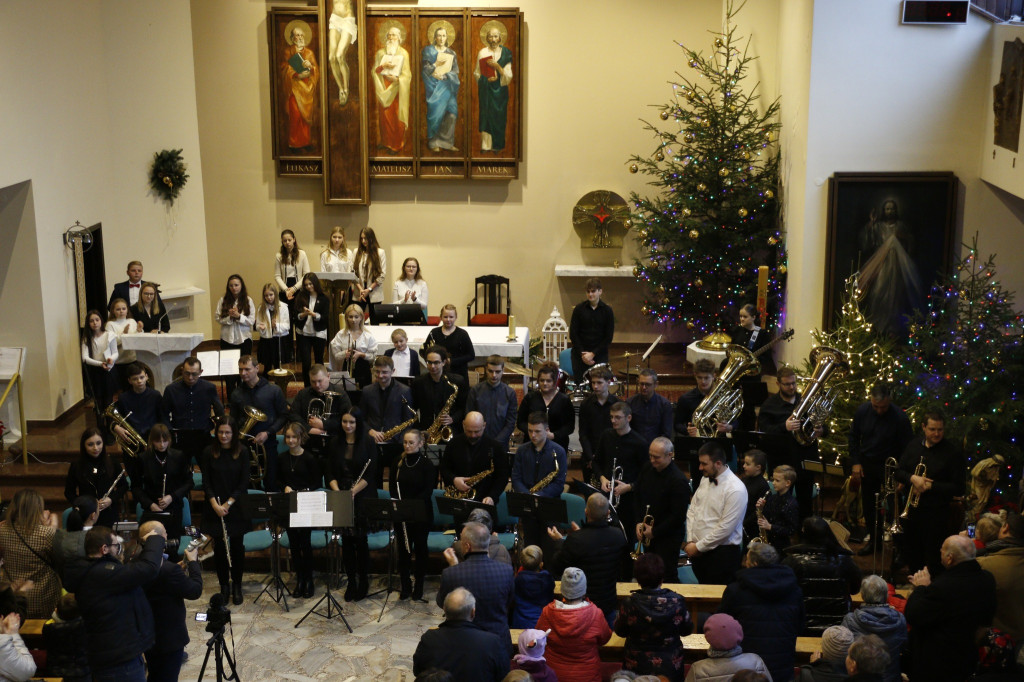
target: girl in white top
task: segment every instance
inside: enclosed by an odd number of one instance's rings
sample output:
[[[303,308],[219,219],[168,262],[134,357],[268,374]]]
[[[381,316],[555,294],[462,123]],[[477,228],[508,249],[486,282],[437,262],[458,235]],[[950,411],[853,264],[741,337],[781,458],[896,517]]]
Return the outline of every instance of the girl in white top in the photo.
[[[377,354],[377,342],[373,335],[364,327],[364,312],[358,304],[350,304],[345,311],[345,328],[339,331],[330,344],[330,360],[334,370],[348,371],[361,388],[370,383],[370,367]]]
[[[271,282],[263,286],[261,302],[257,310],[255,327],[260,334],[260,342],[257,349],[258,359],[265,373],[271,369],[281,366],[282,359],[281,354],[285,337],[290,343],[290,323],[288,307],[279,300],[279,291],[275,283]]]
[[[82,360],[85,364],[96,408],[102,411],[111,403],[116,386],[115,373],[111,371],[117,362],[118,356],[116,334],[104,330],[104,319],[97,310],[90,310],[87,314],[85,327],[82,334]]]
[[[304,386],[310,386],[309,373],[312,365],[322,363],[327,344],[328,329],[331,307],[329,299],[322,289],[318,277],[313,273],[308,273],[302,279],[302,289],[296,299],[297,312],[295,325],[297,350],[302,367]]]
[[[353,258],[353,269],[357,277],[356,282],[352,285],[353,293],[352,297],[354,301],[364,308],[371,304],[384,302],[383,288],[387,266],[385,252],[379,245],[373,229],[367,226],[360,233],[360,241]]]
[[[256,316],[256,308],[254,302],[247,294],[246,286],[240,275],[234,274],[228,278],[225,294],[219,299],[215,309],[215,318],[220,327],[220,346],[221,350],[239,349],[241,356],[252,355],[252,331]],[[228,375],[224,377],[226,391],[229,398],[239,379],[237,375]]]
[[[111,302],[108,319],[104,329],[115,337],[118,351],[118,360],[116,364],[119,365],[119,379],[123,368],[137,360],[135,350],[123,350],[121,339],[123,335],[141,333],[140,323],[128,317],[129,308],[127,302],[121,298],[116,298]]]
[[[332,230],[330,237],[329,244],[321,254],[320,258],[321,272],[352,272],[352,253],[347,247],[343,227],[335,226]]]
[[[275,269],[274,273],[275,281],[281,292],[283,298],[289,302],[289,307],[293,308],[292,302],[299,290],[302,277],[310,271],[309,263],[305,251],[300,249],[293,231],[289,229],[284,229],[281,234],[281,250],[275,255]]]
[[[413,257],[408,257],[403,263],[401,277],[395,282],[393,293],[393,303],[404,304],[418,303],[425,312],[427,310],[428,300],[428,287],[422,276],[418,260]]]

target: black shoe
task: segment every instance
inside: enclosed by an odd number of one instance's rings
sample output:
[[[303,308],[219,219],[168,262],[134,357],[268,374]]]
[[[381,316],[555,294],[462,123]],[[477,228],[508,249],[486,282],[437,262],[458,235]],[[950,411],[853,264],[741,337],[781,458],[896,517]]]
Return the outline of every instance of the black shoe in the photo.
[[[306,587],[305,591],[303,595],[306,598],[311,598],[315,596],[315,591],[314,582],[312,578],[308,578],[306,581]]]
[[[232,601],[235,606],[243,604],[243,597],[241,585],[236,582],[233,587],[232,597]]]
[[[359,602],[367,596],[369,589],[369,585],[368,576],[364,575],[359,575],[357,590],[352,601]]]
[[[424,603],[426,602],[423,598],[423,587],[422,580],[417,580],[411,594],[413,601]]]
[[[303,579],[298,579],[294,588],[289,591],[294,598],[302,598],[305,590],[305,584]]]
[[[347,586],[344,595],[344,601],[349,602],[354,601],[359,589],[357,580],[354,575],[348,575]]]
[[[226,605],[231,596],[230,582],[225,584],[220,584],[220,593],[224,600],[224,602]]]
[[[408,600],[412,592],[412,585],[410,581],[403,580],[401,586],[399,597],[400,600]]]

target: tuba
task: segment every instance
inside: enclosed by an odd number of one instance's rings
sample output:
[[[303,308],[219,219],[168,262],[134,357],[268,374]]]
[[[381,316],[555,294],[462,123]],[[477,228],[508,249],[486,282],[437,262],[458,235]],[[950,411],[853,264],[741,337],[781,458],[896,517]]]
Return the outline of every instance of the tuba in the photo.
[[[240,430],[240,436],[248,438],[252,456],[250,480],[254,487],[262,487],[267,465],[267,454],[264,445],[255,441],[254,437],[249,433],[256,423],[268,421],[267,415],[257,408],[250,406],[243,406],[246,414],[246,420]]]
[[[126,433],[124,437],[115,432],[115,440],[120,447],[123,453],[131,457],[137,457],[138,453],[146,448],[147,443],[137,431],[128,423],[127,418],[130,414],[123,416],[120,414],[115,401],[110,404],[104,412],[104,415],[116,425],[122,427]]]
[[[435,445],[441,442],[447,443],[452,437],[452,429],[448,426],[441,425],[441,417],[448,415],[451,409],[454,404],[459,391],[457,386],[446,377],[443,379],[452,389],[452,393],[448,398],[432,424],[423,433],[426,444]]]
[[[818,346],[811,351],[809,358],[810,364],[814,365],[814,369],[800,401],[792,415],[801,421],[801,428],[793,432],[794,438],[802,445],[813,445],[818,438],[814,434],[816,429],[824,424],[832,410],[832,406],[836,397],[834,392],[824,386],[834,373],[837,379],[843,377],[849,369],[849,364],[841,351],[825,346]]]
[[[692,422],[696,428],[699,436],[703,438],[711,438],[717,436],[717,422],[728,423],[737,418],[743,409],[742,390],[735,385],[741,377],[760,373],[760,363],[748,349],[739,345],[731,344],[726,347],[727,364],[716,379],[710,390],[693,413]]]

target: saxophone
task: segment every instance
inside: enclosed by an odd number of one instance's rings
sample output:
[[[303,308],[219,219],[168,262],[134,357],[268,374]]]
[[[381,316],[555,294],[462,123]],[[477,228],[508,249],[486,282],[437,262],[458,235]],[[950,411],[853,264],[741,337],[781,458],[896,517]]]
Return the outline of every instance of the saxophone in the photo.
[[[396,435],[413,425],[414,422],[418,419],[418,415],[414,412],[413,417],[408,420],[397,425],[396,426],[381,433],[381,437],[386,441],[388,441]],[[403,396],[402,401],[405,406],[408,407],[408,402]]]
[[[758,542],[766,544],[770,544],[766,529],[759,526],[759,536],[751,542]],[[763,507],[755,506],[756,518],[759,520],[764,518]],[[762,499],[763,500],[767,501],[767,494]]]
[[[455,401],[458,394],[458,387],[445,376],[444,381],[452,388],[452,392],[430,427],[423,432],[425,442],[430,445],[435,445],[441,442],[447,443],[452,437],[452,429],[448,426],[442,426],[440,422],[442,417],[448,415]]]
[[[539,481],[532,486],[529,490],[529,494],[537,494],[542,489],[552,482],[559,472],[559,469],[557,457],[554,457],[554,470],[545,476]]]
[[[469,490],[465,491],[459,491],[455,485],[446,486],[444,490],[444,496],[453,499],[462,499],[475,497],[476,492],[473,486],[492,474],[494,471],[494,461],[492,456],[490,464],[490,468],[468,477],[464,479],[465,484],[469,486]],[[557,458],[556,460],[556,472],[557,474]]]

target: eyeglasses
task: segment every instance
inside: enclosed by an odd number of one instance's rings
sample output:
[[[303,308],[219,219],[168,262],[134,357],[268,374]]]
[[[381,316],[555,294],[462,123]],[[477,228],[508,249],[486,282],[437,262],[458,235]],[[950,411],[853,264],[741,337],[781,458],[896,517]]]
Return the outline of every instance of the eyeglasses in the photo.
[[[188,377],[199,377],[201,374],[201,370],[199,371],[184,371],[183,370],[182,375]]]

